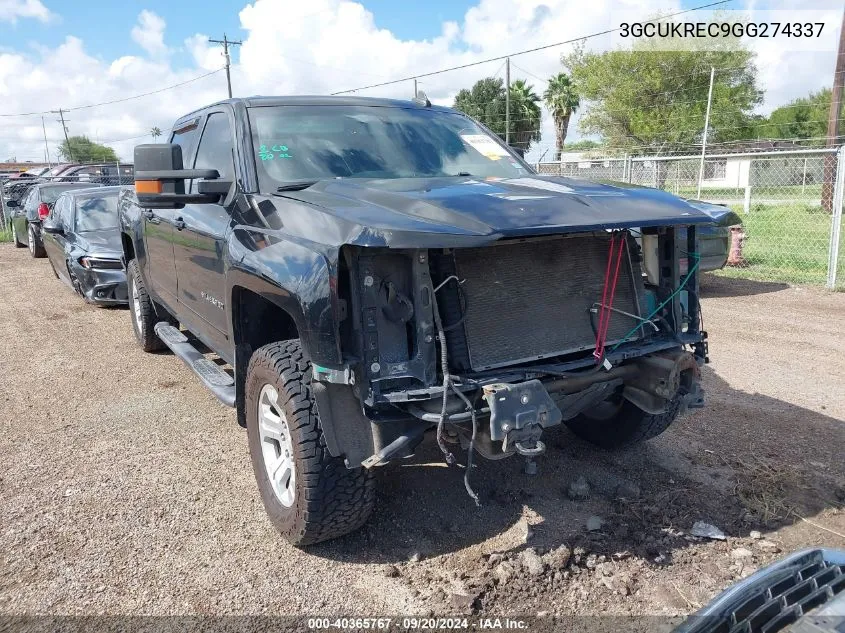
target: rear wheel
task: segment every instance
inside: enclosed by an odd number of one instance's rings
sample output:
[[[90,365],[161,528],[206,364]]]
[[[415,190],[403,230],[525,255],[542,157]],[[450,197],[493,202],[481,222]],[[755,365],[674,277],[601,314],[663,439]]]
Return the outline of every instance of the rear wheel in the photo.
[[[32,258],[43,258],[47,255],[43,245],[39,231],[34,223],[29,223],[27,232],[28,236],[28,245]]]
[[[17,248],[23,248],[27,245],[21,242],[20,241],[16,229],[14,222],[10,221],[11,226],[12,238],[13,245]]]
[[[127,265],[127,277],[128,291],[133,329],[136,339],[141,347],[146,352],[153,352],[165,349],[166,345],[155,334],[154,327],[158,319],[151,299],[146,289],[137,260],[132,259]]]
[[[297,339],[269,344],[259,349],[251,357],[246,379],[245,403],[249,450],[260,494],[269,518],[286,539],[296,546],[303,546],[338,537],[357,529],[368,520],[374,504],[374,482],[371,472],[363,468],[347,469],[342,458],[331,456],[327,449],[318,413],[310,389],[311,370]]]
[[[605,449],[621,448],[654,438],[666,430],[678,416],[680,409],[680,397],[676,396],[669,404],[667,410],[660,414],[649,414],[618,395],[601,403],[590,412],[583,413],[565,423],[571,431],[583,439]]]

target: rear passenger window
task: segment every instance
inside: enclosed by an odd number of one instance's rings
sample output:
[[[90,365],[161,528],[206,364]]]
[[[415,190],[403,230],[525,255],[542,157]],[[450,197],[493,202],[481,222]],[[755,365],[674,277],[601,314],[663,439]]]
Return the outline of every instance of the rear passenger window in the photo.
[[[69,196],[64,196],[62,199],[62,208],[60,211],[59,219],[63,226],[67,230],[73,230],[72,215],[74,204],[73,199]]]
[[[233,149],[233,141],[232,132],[227,114],[220,112],[210,114],[204,129],[197,153],[194,169],[215,169],[219,172],[221,180],[232,181],[234,174]]]
[[[60,213],[60,208],[63,203],[63,198],[59,198],[54,205],[48,214],[48,218],[53,221],[57,221],[59,217]]]
[[[199,131],[198,125],[195,122],[193,125],[172,134],[170,143],[176,144],[180,146],[182,150],[183,167],[188,169],[191,162],[196,141]]]

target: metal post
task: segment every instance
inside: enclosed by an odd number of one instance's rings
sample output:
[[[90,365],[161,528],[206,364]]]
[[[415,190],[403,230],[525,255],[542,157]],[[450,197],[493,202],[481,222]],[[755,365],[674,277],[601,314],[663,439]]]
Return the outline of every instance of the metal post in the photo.
[[[413,97],[416,98],[418,94],[417,78],[414,78],[414,90]]]
[[[506,113],[506,122],[505,141],[507,145],[510,145],[510,60],[508,56],[506,59],[506,91],[505,95]]]
[[[63,130],[69,156],[71,162],[75,161],[74,157],[72,153],[72,148],[69,141],[68,132],[62,109],[60,109],[56,112],[58,112],[60,116],[60,122]]]
[[[845,11],[844,9],[840,32],[840,36],[833,81],[831,104],[829,112],[826,146],[830,148],[836,147],[840,143],[839,136],[843,86],[845,82]],[[834,211],[832,204],[836,186],[833,180],[834,175],[833,156],[828,154],[825,158],[824,164],[822,194],[822,207],[829,212]],[[836,168],[840,167],[838,162]]]
[[[845,202],[845,146],[839,148],[836,154],[836,172],[832,212],[832,220],[829,253],[827,282],[826,287],[831,290],[835,289],[836,284],[840,245],[841,228],[843,209],[843,202]]]
[[[704,127],[702,142],[702,149],[698,182],[697,194],[697,198],[700,199],[701,193],[701,186],[703,177],[705,157],[711,107],[715,68],[711,66],[710,82],[709,86],[708,97]]]
[[[44,138],[46,159],[49,167],[52,167],[50,157],[48,143],[46,135],[46,129],[43,115],[41,116],[42,124],[42,129]]]
[[[808,160],[805,156],[804,162],[804,166],[802,176],[802,196],[805,192],[806,179],[807,167],[807,162]]]

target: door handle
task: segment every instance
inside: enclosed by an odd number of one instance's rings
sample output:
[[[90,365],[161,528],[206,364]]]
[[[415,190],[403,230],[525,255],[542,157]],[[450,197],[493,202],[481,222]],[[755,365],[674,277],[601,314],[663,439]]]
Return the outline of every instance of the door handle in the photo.
[[[186,224],[181,217],[179,217],[174,220],[173,225],[176,229],[177,230],[181,231],[182,230],[186,227]]]

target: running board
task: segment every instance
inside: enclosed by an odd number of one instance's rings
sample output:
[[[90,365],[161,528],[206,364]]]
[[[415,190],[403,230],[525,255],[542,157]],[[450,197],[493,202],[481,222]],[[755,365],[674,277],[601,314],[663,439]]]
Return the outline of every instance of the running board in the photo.
[[[179,329],[163,321],[155,325],[154,330],[159,339],[196,374],[203,384],[225,405],[231,407],[235,407],[235,396],[236,392],[233,378],[215,363],[208,359],[193,346]]]

